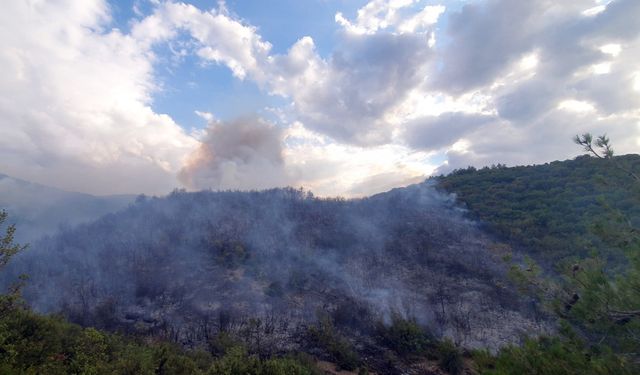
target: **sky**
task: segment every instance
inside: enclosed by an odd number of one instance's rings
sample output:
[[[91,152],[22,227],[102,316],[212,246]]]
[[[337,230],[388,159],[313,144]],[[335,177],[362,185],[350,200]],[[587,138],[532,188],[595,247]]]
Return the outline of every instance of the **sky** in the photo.
[[[472,0],[269,0],[185,1],[139,0],[24,0],[7,2],[0,14],[0,169],[0,173],[67,190],[97,194],[165,194],[174,189],[260,189],[285,186],[302,187],[320,196],[361,197],[424,180],[428,176],[470,166],[535,164],[575,157],[582,151],[570,141],[574,135],[586,132],[609,135],[617,154],[638,153],[640,139],[640,1]]]

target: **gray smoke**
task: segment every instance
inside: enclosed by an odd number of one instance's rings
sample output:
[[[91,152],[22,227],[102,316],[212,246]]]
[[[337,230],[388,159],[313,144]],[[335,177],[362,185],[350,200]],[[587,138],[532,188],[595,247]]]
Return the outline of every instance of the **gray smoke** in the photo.
[[[255,321],[272,322],[261,334],[257,350],[279,350],[294,345],[297,331],[317,318],[319,310],[332,315],[348,327],[367,327],[395,312],[414,317],[437,335],[447,336],[466,346],[496,348],[519,339],[523,329],[531,333],[544,331],[547,323],[534,320],[535,307],[519,298],[509,284],[503,267],[490,250],[493,242],[457,209],[452,196],[440,193],[428,182],[357,200],[319,199],[299,189],[276,189],[258,192],[175,192],[165,198],[141,199],[126,210],[40,241],[16,260],[12,268],[13,274],[24,272],[33,276],[24,294],[35,308],[46,313],[60,311],[79,323],[113,329],[134,330],[163,335],[186,345],[194,345],[222,329],[243,336]],[[249,342],[257,336],[242,337]]]
[[[229,122],[212,122],[200,146],[179,173],[179,180],[188,187],[194,189],[254,189],[274,187],[287,185],[288,179],[282,154],[283,149],[281,129],[261,119],[254,117],[248,117]]]
[[[108,213],[122,209],[134,201],[135,196],[129,195],[95,196],[87,194],[65,191],[42,185],[25,181],[0,174],[0,209],[4,209],[8,212],[11,222],[19,228],[16,234],[16,241],[21,243],[35,241],[43,235],[56,233],[61,226],[73,226],[83,223],[90,222]]]

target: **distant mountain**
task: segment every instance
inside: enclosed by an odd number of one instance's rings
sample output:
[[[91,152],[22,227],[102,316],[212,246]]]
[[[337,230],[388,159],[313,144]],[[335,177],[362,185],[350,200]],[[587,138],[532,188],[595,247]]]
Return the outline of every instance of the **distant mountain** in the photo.
[[[6,209],[10,216],[10,222],[16,224],[19,229],[16,234],[18,242],[31,242],[46,234],[52,234],[62,226],[72,226],[94,220],[105,214],[117,211],[124,208],[136,199],[134,195],[95,196],[87,194],[66,191],[10,177],[6,175],[0,174],[0,209]]]

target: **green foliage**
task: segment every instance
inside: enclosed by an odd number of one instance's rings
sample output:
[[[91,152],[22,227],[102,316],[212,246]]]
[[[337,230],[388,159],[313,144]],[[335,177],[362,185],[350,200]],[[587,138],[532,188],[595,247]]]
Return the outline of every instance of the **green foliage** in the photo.
[[[324,317],[314,326],[310,326],[308,331],[311,341],[325,350],[330,355],[332,360],[342,369],[347,370],[354,370],[360,365],[360,358],[349,341],[335,329],[333,323],[328,317]]]
[[[231,348],[221,359],[216,361],[207,374],[214,375],[312,375],[320,373],[314,367],[309,360],[302,360],[298,358],[289,357],[279,358],[273,358],[263,361],[254,356],[248,355],[245,349],[239,346]]]
[[[595,141],[595,149],[594,147],[593,136],[589,133],[585,133],[581,135],[576,135],[574,138],[574,142],[579,145],[583,147],[583,150],[599,158],[613,158],[614,151],[610,144],[609,138],[605,135],[598,136]]]
[[[194,374],[203,373],[204,368],[199,368],[188,352],[184,353],[177,348],[166,344],[145,345],[116,335],[107,334],[91,328],[83,328],[66,322],[60,318],[39,316],[27,310],[17,308],[0,318],[0,353],[1,373],[83,374]]]
[[[319,374],[319,371],[314,368],[309,362],[305,363],[298,358],[294,358],[284,357],[286,358],[271,359],[266,361],[263,366],[261,375],[306,375]]]
[[[378,324],[377,331],[379,337],[382,344],[393,350],[397,353],[402,356],[414,355],[422,353],[428,346],[430,342],[429,337],[425,330],[420,327],[414,319],[405,319],[397,313],[393,313],[391,317],[391,324],[387,325],[382,322]]]
[[[16,308],[0,318],[0,374],[133,374],[174,374],[285,375],[290,374],[309,375],[314,374],[315,369],[310,361],[305,362],[293,357],[262,359],[247,354],[246,350],[240,346],[231,347],[217,360],[205,351],[184,351],[177,347],[166,343],[145,343],[117,335],[105,333],[92,328],[85,328],[65,322],[62,318],[41,316],[26,310]]]
[[[637,172],[640,168],[640,158],[637,154],[615,157],[608,138],[604,135],[595,139],[586,133],[574,140],[595,157],[579,157],[574,160],[530,167],[470,169],[457,171],[440,179],[440,186],[447,191],[455,192],[474,217],[481,220],[502,239],[530,251],[534,260],[527,258],[523,264],[514,264],[509,271],[509,276],[523,293],[537,296],[554,309],[563,324],[558,337],[527,341],[524,346],[506,348],[495,359],[486,353],[476,353],[476,362],[485,374],[623,374],[636,372],[640,349],[640,238],[637,230],[640,219],[640,186]],[[536,262],[554,267],[562,277],[545,278]]]
[[[459,350],[452,342],[446,340],[437,345],[437,350],[439,358],[439,364],[442,369],[446,371],[450,374],[455,375],[461,374],[464,368],[463,360],[462,359],[462,355]]]
[[[209,352],[217,356],[221,356],[227,353],[231,349],[240,345],[238,341],[234,339],[226,332],[221,332],[209,339],[207,343],[208,345]]]
[[[635,258],[630,258],[630,264],[628,269],[613,277],[605,271],[605,264],[601,259],[591,258],[580,262],[571,276],[567,278],[565,288],[573,294],[573,298],[568,298],[564,304],[561,312],[567,320],[587,334],[591,341],[604,343],[612,347],[617,353],[634,353],[633,356],[638,357],[636,353],[640,352],[640,262]],[[640,250],[637,246],[636,251]]]
[[[614,355],[609,349],[597,346],[587,347],[580,341],[555,338],[541,338],[536,340],[529,339],[521,346],[513,346],[503,349],[497,357],[493,358],[482,352],[474,352],[474,359],[480,373],[486,375],[515,375],[525,374],[548,375],[622,375],[635,373],[632,367],[618,356]]]
[[[13,256],[27,248],[27,246],[13,243],[16,230],[15,225],[7,225],[8,214],[4,210],[0,210],[0,271],[4,268]],[[6,294],[0,294],[0,316],[5,314],[8,311],[14,308],[21,302],[20,293],[22,286],[27,279],[27,275],[21,275],[17,282],[9,286],[8,290]],[[1,235],[3,227],[5,233]]]
[[[472,216],[486,224],[488,229],[503,239],[514,244],[523,245],[531,251],[535,259],[546,264],[566,265],[578,259],[597,253],[610,261],[610,265],[617,266],[625,264],[625,259],[617,248],[594,233],[593,228],[598,224],[602,225],[602,214],[606,207],[617,210],[632,224],[640,224],[640,187],[628,174],[640,170],[640,155],[626,155],[604,159],[582,156],[572,160],[533,166],[483,168],[478,170],[471,168],[456,171],[438,178],[439,187],[448,192],[455,193],[458,200],[468,208]]]
[[[4,210],[0,210],[0,230],[5,226],[4,233],[0,238],[0,270],[4,267],[14,255],[26,248],[26,246],[19,245],[14,243],[14,238],[16,229],[14,225],[6,225],[6,221],[9,215]]]

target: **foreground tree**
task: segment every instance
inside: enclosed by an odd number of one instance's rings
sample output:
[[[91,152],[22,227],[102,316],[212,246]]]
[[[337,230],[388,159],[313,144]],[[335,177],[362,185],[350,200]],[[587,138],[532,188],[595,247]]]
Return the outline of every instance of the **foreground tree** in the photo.
[[[618,353],[636,363],[640,363],[640,236],[632,221],[619,210],[603,205],[602,214],[596,221],[593,230],[606,246],[617,249],[628,259],[628,266],[624,269],[612,269],[606,261],[596,256],[584,260],[574,265],[569,273],[567,292],[573,296],[564,306],[564,315],[584,332],[591,342],[606,343]],[[616,161],[609,139],[604,134],[594,139],[588,132],[580,136],[578,134],[573,140],[593,156],[607,160],[614,167],[623,171],[634,180],[636,186],[640,183],[640,179],[633,171]]]
[[[6,265],[14,255],[26,248],[26,246],[19,245],[14,243],[15,234],[16,230],[15,225],[7,225],[6,223],[8,216],[6,211],[2,210],[0,213],[0,231],[5,226],[4,233],[0,238],[0,270],[6,266]]]
[[[16,228],[14,224],[7,225],[8,213],[2,209],[0,212],[0,236],[0,271],[4,269],[13,256],[27,248],[27,245],[19,245],[14,242]],[[0,314],[4,315],[8,311],[14,308],[17,302],[20,301],[20,291],[26,279],[26,275],[20,275],[19,282],[11,284],[5,294],[0,294]]]
[[[622,170],[635,180],[640,182],[640,177],[632,171],[620,165],[614,158],[614,151],[606,134],[601,135],[595,138],[595,142],[593,136],[589,133],[584,133],[584,134],[574,136],[574,142],[579,145],[582,146],[585,151],[594,156],[600,159],[609,159],[615,167]]]

